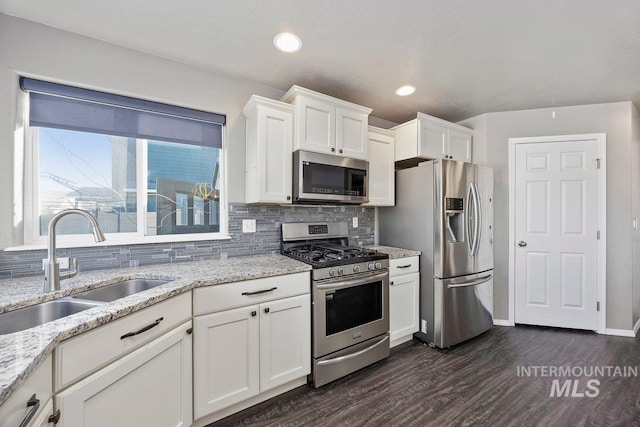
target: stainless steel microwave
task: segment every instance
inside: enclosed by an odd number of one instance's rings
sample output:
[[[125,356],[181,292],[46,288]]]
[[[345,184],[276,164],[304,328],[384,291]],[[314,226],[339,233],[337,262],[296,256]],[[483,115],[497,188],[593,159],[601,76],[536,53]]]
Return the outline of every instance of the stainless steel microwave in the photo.
[[[294,152],[294,162],[293,167],[294,171],[293,184],[294,203],[333,203],[360,204],[368,202],[368,182],[369,162],[361,160],[299,150]]]

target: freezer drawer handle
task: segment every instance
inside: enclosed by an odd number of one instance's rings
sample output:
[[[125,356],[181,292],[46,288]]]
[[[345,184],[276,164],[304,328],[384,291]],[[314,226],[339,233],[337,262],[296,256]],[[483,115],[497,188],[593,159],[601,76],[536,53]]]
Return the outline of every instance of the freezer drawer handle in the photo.
[[[492,277],[491,273],[490,275],[480,277],[477,279],[466,282],[459,284],[450,284],[446,286],[451,289],[478,285],[489,281]]]
[[[359,356],[367,352],[372,350],[387,341],[390,338],[386,335],[383,339],[372,345],[366,348],[355,353],[343,356],[338,357],[323,361],[318,362],[319,366],[329,365],[342,362]]]
[[[397,268],[402,269],[408,268],[412,266],[412,264],[406,264],[408,265],[397,266]]]

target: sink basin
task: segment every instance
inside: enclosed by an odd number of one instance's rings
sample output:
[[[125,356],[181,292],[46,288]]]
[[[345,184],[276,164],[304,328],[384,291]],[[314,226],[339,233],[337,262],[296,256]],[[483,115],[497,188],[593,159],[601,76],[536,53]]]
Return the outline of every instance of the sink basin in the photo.
[[[110,302],[145,290],[150,289],[169,282],[171,280],[157,279],[131,279],[102,287],[81,293],[71,296],[75,299],[89,300],[105,302]]]
[[[99,302],[85,301],[78,301],[67,298],[46,302],[16,310],[0,314],[0,335],[21,331],[77,313],[87,309],[101,305]]]

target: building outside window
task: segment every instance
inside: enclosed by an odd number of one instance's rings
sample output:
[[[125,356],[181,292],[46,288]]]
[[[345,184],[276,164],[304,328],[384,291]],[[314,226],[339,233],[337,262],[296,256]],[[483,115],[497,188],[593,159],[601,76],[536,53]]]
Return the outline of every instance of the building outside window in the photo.
[[[69,208],[86,209],[95,216],[110,242],[115,243],[215,239],[225,235],[224,191],[222,179],[222,131],[224,116],[28,79],[21,79],[22,88],[29,91],[30,105],[26,157],[28,175],[25,202],[25,243],[44,241],[50,219],[59,211]],[[90,232],[88,222],[79,216],[67,216],[58,224],[56,233],[72,245],[82,235]]]

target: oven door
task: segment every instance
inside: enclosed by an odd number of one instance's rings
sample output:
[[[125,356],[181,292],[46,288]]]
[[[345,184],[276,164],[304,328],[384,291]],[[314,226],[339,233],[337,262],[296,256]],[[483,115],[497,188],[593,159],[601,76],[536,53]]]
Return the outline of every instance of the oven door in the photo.
[[[343,277],[313,282],[313,316],[314,328],[313,351],[315,359],[389,332],[389,281],[388,270],[362,274],[347,278]]]
[[[294,154],[294,202],[300,203],[305,202],[319,203],[333,202],[359,204],[368,202],[367,192],[368,184],[368,173],[369,163],[366,161],[298,150]]]

